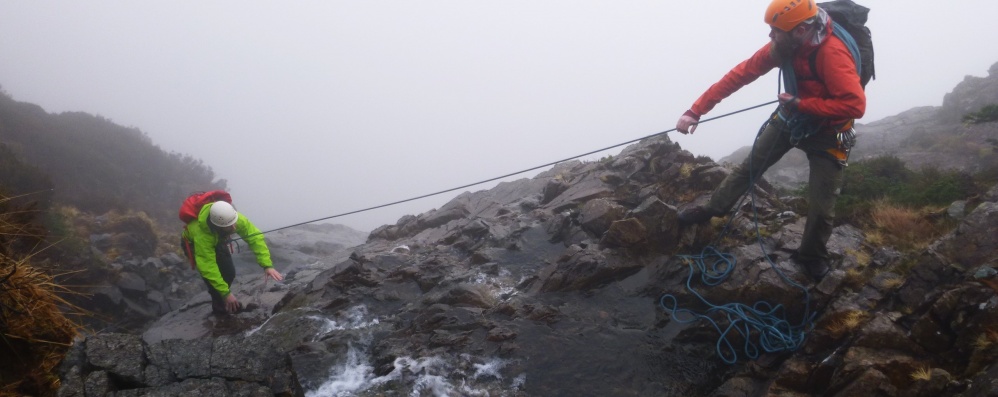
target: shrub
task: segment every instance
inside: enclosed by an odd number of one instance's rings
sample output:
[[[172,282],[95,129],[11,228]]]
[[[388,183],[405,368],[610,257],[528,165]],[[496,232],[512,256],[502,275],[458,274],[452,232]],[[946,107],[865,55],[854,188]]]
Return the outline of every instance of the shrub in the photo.
[[[954,201],[973,196],[979,190],[972,176],[968,173],[957,171],[945,171],[932,167],[927,167],[917,171],[907,169],[903,161],[893,156],[887,156],[852,163],[845,171],[845,182],[836,209],[840,219],[847,221],[860,221],[868,216],[876,200],[885,199],[896,204],[914,208],[920,208],[928,206],[946,206]]]
[[[969,113],[963,116],[962,121],[969,124],[977,124],[989,122],[998,121],[998,104],[991,104],[984,106],[976,112]]]

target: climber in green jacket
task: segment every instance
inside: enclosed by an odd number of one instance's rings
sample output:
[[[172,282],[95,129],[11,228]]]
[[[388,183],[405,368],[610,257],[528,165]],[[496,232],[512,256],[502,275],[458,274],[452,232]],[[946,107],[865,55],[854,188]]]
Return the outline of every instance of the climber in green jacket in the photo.
[[[274,269],[269,250],[259,229],[244,216],[238,213],[230,203],[223,201],[218,201],[202,207],[197,219],[187,225],[183,233],[183,238],[192,245],[196,267],[208,287],[208,291],[211,296],[213,312],[217,314],[234,313],[241,309],[241,304],[229,288],[235,277],[235,268],[228,246],[229,236],[234,233],[239,235],[248,245],[253,252],[259,265],[263,268],[267,277],[277,281],[283,280],[281,273]]]

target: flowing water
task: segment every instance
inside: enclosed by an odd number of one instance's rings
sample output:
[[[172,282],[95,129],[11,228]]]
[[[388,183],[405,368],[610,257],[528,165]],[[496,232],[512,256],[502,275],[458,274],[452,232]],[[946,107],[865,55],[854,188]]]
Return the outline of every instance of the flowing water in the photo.
[[[500,371],[507,365],[506,361],[497,358],[477,357],[465,354],[455,357],[399,357],[393,362],[394,369],[385,376],[375,376],[374,367],[370,361],[370,351],[374,327],[379,324],[379,320],[369,318],[365,307],[358,306],[351,309],[352,317],[350,322],[339,322],[314,316],[313,320],[326,322],[315,339],[319,340],[332,333],[350,330],[368,330],[360,333],[359,339],[348,343],[347,353],[344,361],[330,368],[328,379],[317,388],[306,393],[307,397],[373,396],[382,395],[385,390],[401,391],[410,396],[500,396],[511,395],[510,390],[519,390],[527,378],[524,373],[508,380]]]

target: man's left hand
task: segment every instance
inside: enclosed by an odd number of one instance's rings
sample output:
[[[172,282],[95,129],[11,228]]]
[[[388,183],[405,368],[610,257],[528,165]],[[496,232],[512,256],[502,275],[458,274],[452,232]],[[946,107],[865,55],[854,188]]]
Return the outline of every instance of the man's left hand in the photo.
[[[277,270],[271,267],[272,268],[267,268],[265,271],[265,278],[270,278],[276,281],[282,281],[284,278]]]
[[[796,109],[800,101],[798,97],[789,93],[782,93],[778,95],[778,99],[781,104],[791,109]]]

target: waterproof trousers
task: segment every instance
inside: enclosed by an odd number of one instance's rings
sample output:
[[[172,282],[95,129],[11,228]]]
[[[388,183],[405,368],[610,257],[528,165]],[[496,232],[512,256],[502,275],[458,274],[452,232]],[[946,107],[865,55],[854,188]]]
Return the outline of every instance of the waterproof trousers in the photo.
[[[224,281],[230,288],[236,274],[232,257],[227,244],[223,242],[219,244],[215,247],[216,264]],[[208,280],[202,277],[202,279],[206,285],[212,300],[212,311],[218,314],[226,313],[225,303],[224,299],[221,295],[211,284]],[[193,254],[195,248],[192,242],[187,241],[181,236],[181,246],[190,246],[190,252],[184,250],[189,259]]]
[[[843,180],[843,165],[826,151],[839,147],[835,134],[827,131],[821,131],[798,142],[796,147],[806,152],[809,164],[809,177],[807,193],[808,210],[806,224],[801,243],[796,256],[800,261],[828,261],[829,255],[826,244],[832,233],[835,203],[840,193]],[[791,133],[785,122],[775,116],[758,136],[750,155],[725,178],[712,194],[707,206],[708,211],[721,214],[726,213],[736,204],[752,183],[763,175],[766,170],[778,161],[795,146],[791,142]]]

